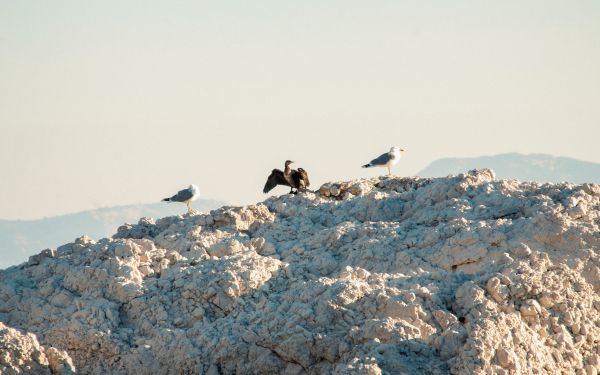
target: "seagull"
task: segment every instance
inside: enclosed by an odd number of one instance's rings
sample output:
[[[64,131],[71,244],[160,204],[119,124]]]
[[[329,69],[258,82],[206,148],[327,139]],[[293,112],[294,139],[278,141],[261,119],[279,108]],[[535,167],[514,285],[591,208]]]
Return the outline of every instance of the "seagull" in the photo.
[[[290,193],[294,194],[299,190],[304,191],[310,184],[307,171],[302,168],[298,168],[298,170],[291,169],[290,165],[294,162],[287,159],[284,171],[277,169],[273,169],[267,180],[263,189],[263,193],[267,193],[278,185],[288,186],[291,188]],[[298,190],[296,192],[293,191],[294,188]]]
[[[367,164],[363,165],[362,168],[379,167],[388,167],[388,175],[391,175],[391,166],[397,164],[401,157],[403,150],[396,146],[393,146],[389,152],[385,153],[374,159]]]
[[[192,184],[188,188],[181,190],[171,197],[169,198],[165,198],[161,201],[172,202],[179,202],[186,203],[188,209],[188,213],[192,213],[194,211],[190,205],[192,201],[196,200],[199,196],[199,190],[196,185]]]

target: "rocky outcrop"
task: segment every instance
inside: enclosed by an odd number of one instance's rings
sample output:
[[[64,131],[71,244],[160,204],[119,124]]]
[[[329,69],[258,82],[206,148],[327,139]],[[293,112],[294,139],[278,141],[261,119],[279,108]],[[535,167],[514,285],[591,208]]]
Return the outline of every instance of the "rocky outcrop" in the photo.
[[[57,349],[53,347],[45,348],[40,345],[35,335],[31,333],[25,334],[7,326],[0,322],[0,374],[18,374],[22,373],[41,374],[75,374],[75,369],[72,360],[66,352]]]
[[[7,373],[107,373],[152,374],[187,373],[210,374],[382,374],[565,373],[596,374],[600,368],[600,186],[593,184],[543,184],[496,179],[488,169],[452,177],[432,179],[387,177],[324,184],[317,193],[273,197],[254,206],[224,207],[208,214],[140,220],[138,224],[122,226],[114,237],[93,242],[88,237],[32,257],[29,262],[0,272],[0,353],[0,368]]]

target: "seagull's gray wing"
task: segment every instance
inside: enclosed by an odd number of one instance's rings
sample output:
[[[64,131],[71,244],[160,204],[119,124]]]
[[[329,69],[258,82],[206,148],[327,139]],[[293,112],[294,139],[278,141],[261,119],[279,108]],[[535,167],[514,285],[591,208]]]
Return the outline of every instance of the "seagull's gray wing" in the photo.
[[[393,157],[391,153],[388,152],[383,154],[376,158],[370,161],[369,164],[373,166],[383,166],[387,164]]]
[[[170,200],[174,202],[184,202],[192,198],[193,197],[193,193],[192,189],[188,188],[186,189],[180,190],[179,192],[171,197]]]

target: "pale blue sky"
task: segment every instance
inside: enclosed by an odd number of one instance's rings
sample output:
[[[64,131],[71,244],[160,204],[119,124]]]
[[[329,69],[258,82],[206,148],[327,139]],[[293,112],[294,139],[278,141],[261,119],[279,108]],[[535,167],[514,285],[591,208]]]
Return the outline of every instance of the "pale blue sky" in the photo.
[[[273,1],[100,1],[0,1],[0,218],[37,218],[98,207],[158,200],[193,182],[200,186],[203,196],[239,204],[263,200],[262,186],[270,170],[290,158],[309,171],[316,189],[324,181],[382,174],[384,169],[365,170],[358,167],[394,144],[409,150],[394,172],[410,176],[440,157],[475,156],[505,152],[546,153],[600,162],[600,1],[309,1],[295,2]]]

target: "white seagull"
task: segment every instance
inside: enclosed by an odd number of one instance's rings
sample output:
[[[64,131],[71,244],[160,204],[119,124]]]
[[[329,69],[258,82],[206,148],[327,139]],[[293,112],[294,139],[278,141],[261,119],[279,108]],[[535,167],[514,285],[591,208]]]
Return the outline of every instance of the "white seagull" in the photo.
[[[378,167],[388,167],[388,175],[391,175],[391,166],[397,164],[401,157],[404,150],[394,145],[389,152],[385,153],[374,159],[369,162],[369,163],[362,166],[363,168]]]
[[[192,201],[196,200],[199,196],[199,190],[196,185],[192,184],[188,188],[181,190],[171,197],[169,198],[165,198],[161,201],[174,202],[179,202],[186,203],[188,209],[188,213],[192,213],[194,211],[190,205]]]

